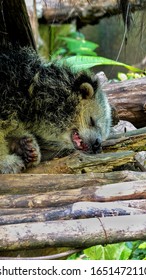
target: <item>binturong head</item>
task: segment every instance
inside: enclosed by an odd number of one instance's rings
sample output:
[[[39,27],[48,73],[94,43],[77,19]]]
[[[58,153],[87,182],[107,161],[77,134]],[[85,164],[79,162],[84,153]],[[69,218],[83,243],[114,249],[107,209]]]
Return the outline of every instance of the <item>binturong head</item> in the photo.
[[[78,99],[78,103],[76,107],[76,113],[72,121],[72,125],[68,131],[64,135],[68,144],[78,150],[91,154],[95,154],[101,152],[101,145],[102,141],[106,139],[110,133],[111,123],[111,109],[107,97],[103,91],[100,88],[97,80],[93,79],[89,76],[85,76],[82,72],[79,77],[75,81],[73,91],[77,93]]]

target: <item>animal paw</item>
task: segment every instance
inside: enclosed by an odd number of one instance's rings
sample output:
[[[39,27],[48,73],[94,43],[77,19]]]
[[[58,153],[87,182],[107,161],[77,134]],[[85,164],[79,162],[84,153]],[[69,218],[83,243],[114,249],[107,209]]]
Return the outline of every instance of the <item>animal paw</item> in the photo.
[[[26,167],[34,166],[38,165],[41,159],[41,156],[39,147],[36,141],[33,137],[29,136],[25,136],[21,138],[14,141],[13,142],[11,148],[11,150],[19,156],[21,157],[24,162]]]

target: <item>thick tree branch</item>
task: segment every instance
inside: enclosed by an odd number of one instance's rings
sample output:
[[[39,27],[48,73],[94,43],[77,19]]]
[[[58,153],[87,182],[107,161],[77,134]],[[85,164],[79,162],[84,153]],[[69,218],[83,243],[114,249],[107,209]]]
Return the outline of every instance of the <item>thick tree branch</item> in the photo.
[[[62,0],[60,1],[56,0],[52,2],[53,1],[46,0],[45,3],[43,12],[43,16],[42,20],[47,22],[50,23],[54,22],[59,23],[68,22],[74,19],[78,19],[78,24],[80,27],[87,24],[94,24],[104,17],[107,17],[118,14],[122,12],[121,7],[119,4],[119,1],[115,0],[103,0],[105,1],[99,0],[98,1],[92,0],[88,1],[80,0]],[[146,1],[144,0],[143,1],[129,0],[130,6],[130,11],[141,10],[145,7],[146,3]]]

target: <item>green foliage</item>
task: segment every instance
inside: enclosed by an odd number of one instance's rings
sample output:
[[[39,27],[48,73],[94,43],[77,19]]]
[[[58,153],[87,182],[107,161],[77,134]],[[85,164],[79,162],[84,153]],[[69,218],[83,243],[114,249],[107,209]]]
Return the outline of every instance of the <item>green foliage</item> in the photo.
[[[135,241],[133,242],[124,242],[113,244],[103,245],[105,246],[100,245],[94,246],[85,250],[79,254],[79,253],[73,255],[68,258],[74,260],[80,259],[91,260],[146,260],[146,242],[139,241]]]
[[[96,54],[95,50],[98,46],[98,45],[90,41],[85,40],[84,36],[82,33],[78,32],[69,32],[67,35],[66,30],[66,28],[64,34],[60,30],[60,34],[59,32],[58,36],[56,41],[55,39],[55,43],[58,42],[57,46],[59,47],[56,50],[56,44],[54,44],[54,51],[52,54],[52,58],[55,59],[59,56],[63,57],[67,57],[73,55],[83,55],[96,56]],[[52,45],[53,47],[53,42]]]
[[[69,37],[60,37],[61,40],[65,42],[67,50],[66,53],[68,55],[75,55],[73,54],[80,55],[87,55],[96,56],[96,52],[93,51],[98,47],[98,45],[92,42],[85,40],[83,37],[79,36],[75,38]],[[73,34],[71,34],[73,37],[74,32]],[[77,32],[76,34],[78,34]]]
[[[100,245],[92,247],[88,249],[84,250],[85,255],[86,255],[92,260],[123,260],[123,259],[127,260],[129,257],[131,253],[131,250],[127,247],[125,243],[123,242],[124,243],[115,244],[111,244],[104,246]]]
[[[60,65],[64,64],[72,67],[72,68],[75,72],[91,68],[92,67],[100,65],[109,65],[120,66],[124,67],[133,72],[142,73],[143,73],[143,70],[134,67],[121,62],[116,61],[106,58],[98,56],[95,50],[98,48],[98,44],[92,42],[85,39],[84,35],[80,32],[75,31],[75,26],[74,26],[70,24],[67,24],[62,26],[60,25],[52,25],[50,26],[49,39],[49,51],[51,60],[58,60]]]
[[[131,250],[131,254],[129,259],[136,260],[142,260],[146,259],[146,242],[139,241],[136,241],[132,242],[128,242],[126,243],[127,247]]]
[[[72,68],[75,72],[78,71],[88,69],[95,66],[102,65],[109,65],[122,66],[126,68],[131,71],[136,72],[143,72],[142,70],[126,64],[109,59],[98,56],[94,57],[86,56],[81,56],[77,55],[79,56],[74,56],[67,58],[64,61],[63,59],[63,63],[72,67]]]
[[[63,42],[61,38],[67,37],[67,38],[72,34],[76,33],[74,24],[54,25],[56,24],[52,25],[51,25],[49,29],[49,53],[51,60],[52,60],[64,57],[67,55],[67,50],[66,46]]]
[[[143,242],[143,243],[139,245],[139,249],[146,249],[146,242]]]

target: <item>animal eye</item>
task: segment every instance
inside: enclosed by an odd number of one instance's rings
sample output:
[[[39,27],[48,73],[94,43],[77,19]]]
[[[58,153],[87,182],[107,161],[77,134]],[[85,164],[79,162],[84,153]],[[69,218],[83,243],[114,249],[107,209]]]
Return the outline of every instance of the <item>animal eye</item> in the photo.
[[[95,126],[95,122],[93,118],[91,116],[90,119],[90,126],[94,127]]]

